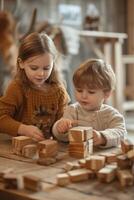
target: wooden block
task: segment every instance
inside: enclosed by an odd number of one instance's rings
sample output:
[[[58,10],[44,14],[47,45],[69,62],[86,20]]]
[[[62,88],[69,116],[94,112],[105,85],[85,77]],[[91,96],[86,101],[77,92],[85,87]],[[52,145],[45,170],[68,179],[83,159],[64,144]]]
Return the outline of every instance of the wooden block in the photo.
[[[29,175],[25,175],[24,177],[23,175],[24,187],[24,188],[29,190],[34,191],[36,192],[41,190],[41,181],[40,183],[41,179],[35,176]]]
[[[85,158],[90,155],[86,153],[88,152],[78,152],[74,151],[76,152],[69,152],[69,154],[70,156],[78,159]]]
[[[116,174],[116,169],[113,169],[115,168],[105,166],[105,167],[99,170],[97,174],[98,180],[99,178],[99,181],[108,183],[112,182],[115,178]]]
[[[128,186],[132,186],[134,181],[134,180],[133,176],[129,170],[118,170],[117,172],[117,176],[119,180],[121,186],[123,187]]]
[[[89,170],[82,168],[84,169],[79,169],[73,170],[68,172],[69,178],[70,176],[70,181],[74,182],[85,181],[83,180],[88,180],[89,176]]]
[[[78,162],[81,168],[86,168],[86,160],[85,159],[81,159],[79,160],[78,161]]]
[[[50,149],[49,151],[46,149],[42,149],[38,152],[39,158],[43,158],[52,157],[56,157],[56,156],[58,152],[57,151],[57,147],[56,149],[54,148],[55,149]]]
[[[41,165],[48,166],[52,164],[56,163],[56,159],[51,157],[50,158],[48,157],[46,158],[40,158],[37,160],[37,164]]]
[[[32,138],[25,136],[16,136],[18,137],[14,137],[12,138],[12,142],[13,152],[17,155],[21,155],[22,153],[22,148],[26,145],[35,143],[32,139]]]
[[[116,161],[115,163],[109,164],[106,165],[107,168],[111,168],[115,170],[119,169],[118,168]]]
[[[134,149],[134,144],[132,143],[133,142],[128,139],[124,140],[122,140],[121,143],[121,148],[124,154],[125,153],[126,153],[131,150]]]
[[[80,142],[87,141],[89,139],[93,138],[93,129],[91,127],[87,127],[79,126],[78,127],[74,127],[69,130],[69,141],[72,142]]]
[[[94,155],[95,156],[91,156],[87,158],[86,159],[86,168],[88,169],[95,170],[95,171],[99,170],[104,167],[105,163],[105,157],[104,156]]]
[[[58,145],[57,141],[51,139],[47,139],[47,140],[40,141],[38,144],[38,150],[46,149],[46,151],[48,151],[53,148],[54,148],[58,150]]]
[[[68,171],[78,169],[80,168],[80,166],[78,162],[67,162],[64,167],[65,171]]]
[[[22,189],[22,185],[23,187],[22,182],[22,177],[19,175],[17,175],[12,173],[9,173],[5,174],[3,178],[4,180],[5,188],[8,189]]]
[[[69,150],[68,148],[69,152],[69,155],[76,158],[84,158],[92,154],[93,152],[93,140],[91,139],[92,140],[88,140],[85,142],[77,143],[73,143],[69,144]]]
[[[68,174],[64,173],[60,174],[58,174],[57,177],[57,185],[61,186],[65,186],[69,184],[70,183],[69,176]]]
[[[131,160],[129,160],[126,154],[118,156],[117,157],[117,164],[120,169],[126,169],[130,168],[131,164]]]
[[[106,163],[112,163],[117,161],[117,155],[113,153],[111,153],[107,152],[109,153],[104,153],[98,154],[105,157]]]
[[[14,169],[12,168],[6,168],[8,169],[1,170],[0,173],[0,181],[3,181],[4,180],[4,176],[7,174],[10,174],[14,172]]]
[[[33,158],[36,154],[37,150],[37,144],[28,144],[30,145],[25,145],[22,149],[22,156],[29,158]]]

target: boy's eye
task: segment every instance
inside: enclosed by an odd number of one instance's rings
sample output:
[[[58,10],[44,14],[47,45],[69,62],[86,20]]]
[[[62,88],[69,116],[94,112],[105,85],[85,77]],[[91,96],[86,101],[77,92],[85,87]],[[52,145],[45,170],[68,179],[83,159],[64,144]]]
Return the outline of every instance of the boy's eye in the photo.
[[[82,89],[76,89],[77,92],[81,93],[82,91]]]
[[[95,94],[95,91],[88,91],[89,94]]]

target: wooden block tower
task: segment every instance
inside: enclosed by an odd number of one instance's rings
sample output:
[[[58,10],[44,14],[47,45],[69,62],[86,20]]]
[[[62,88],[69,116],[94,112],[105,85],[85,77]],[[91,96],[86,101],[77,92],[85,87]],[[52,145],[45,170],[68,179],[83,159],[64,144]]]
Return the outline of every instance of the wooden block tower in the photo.
[[[90,127],[79,126],[77,127],[71,128],[69,131],[69,155],[73,157],[80,158],[84,158],[92,154],[93,152],[93,129]]]

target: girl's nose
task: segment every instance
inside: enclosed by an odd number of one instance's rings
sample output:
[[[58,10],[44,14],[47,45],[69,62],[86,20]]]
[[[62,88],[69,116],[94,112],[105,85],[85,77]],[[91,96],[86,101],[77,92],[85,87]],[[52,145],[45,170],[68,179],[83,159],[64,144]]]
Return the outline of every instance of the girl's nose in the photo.
[[[38,75],[43,76],[44,76],[44,70],[40,70],[42,71],[39,71]]]

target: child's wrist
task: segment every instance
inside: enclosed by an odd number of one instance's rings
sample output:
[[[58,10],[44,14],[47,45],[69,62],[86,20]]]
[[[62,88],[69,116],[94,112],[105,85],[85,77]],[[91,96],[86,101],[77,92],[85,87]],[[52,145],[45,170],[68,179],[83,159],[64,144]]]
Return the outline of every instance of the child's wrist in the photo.
[[[104,145],[105,147],[106,143],[106,139],[101,133],[101,145]]]
[[[24,135],[25,131],[27,125],[23,124],[21,124],[18,129],[18,135]]]

